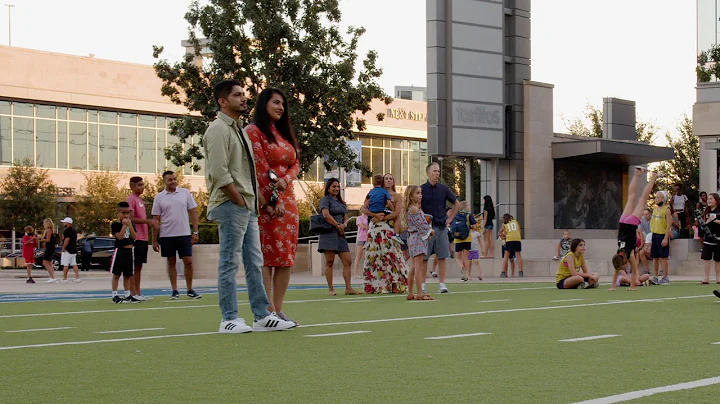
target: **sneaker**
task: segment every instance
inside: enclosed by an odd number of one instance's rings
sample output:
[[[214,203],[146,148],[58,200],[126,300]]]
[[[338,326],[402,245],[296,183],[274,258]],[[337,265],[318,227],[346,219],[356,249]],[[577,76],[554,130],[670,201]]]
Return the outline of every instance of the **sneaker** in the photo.
[[[63,280],[59,280],[58,282],[64,284],[68,283],[68,280],[66,279],[61,279]]]
[[[467,274],[467,272],[465,268],[462,268],[461,273],[461,279],[463,282],[467,282],[469,280]]]
[[[587,287],[587,283],[585,282],[583,282],[579,285],[578,285],[577,289],[585,289]]]
[[[192,289],[187,291],[187,297],[191,299],[199,299],[203,297]]]
[[[137,299],[133,296],[129,296],[123,299],[125,303],[134,303],[132,304],[140,303],[141,301]]]
[[[401,246],[405,244],[403,240],[397,234],[393,236],[390,239],[394,242]]]
[[[436,271],[431,271],[430,273],[432,277],[438,277],[438,275]]]
[[[506,272],[501,272],[500,278],[507,278],[507,276]]]
[[[663,277],[658,283],[660,285],[667,285],[671,283],[667,277]]]
[[[242,318],[237,318],[237,319],[226,321],[221,321],[219,329],[219,333],[247,333],[253,331],[252,327],[248,326]]]
[[[54,278],[52,278],[48,279],[45,283],[57,283],[58,281],[58,280]]]
[[[112,301],[116,304],[122,303],[124,300],[124,299],[117,295],[116,295],[112,297]]]
[[[519,277],[524,277],[524,273],[523,271],[519,271]]]
[[[141,301],[145,301],[145,298],[141,295],[134,295],[133,297],[137,300]]]
[[[425,295],[426,291],[427,293],[427,287],[425,283],[423,283],[421,289]]]
[[[258,332],[287,330],[296,326],[294,322],[283,320],[272,314],[271,314],[259,320],[255,320],[253,326],[252,330]]]
[[[33,278],[28,278],[26,282],[26,283],[31,284],[32,284],[36,283]]]
[[[650,281],[652,285],[659,285],[659,282],[657,276],[655,276],[651,278]]]
[[[74,280],[74,283],[81,283],[81,279],[77,278]]]
[[[449,293],[449,291],[444,283],[439,283],[439,287],[438,289],[439,293]]]
[[[173,290],[172,294],[170,298],[171,300],[175,300],[179,299],[179,292],[177,290]]]
[[[153,300],[153,297],[151,296],[146,296],[141,294],[140,296],[142,296],[143,300],[147,301],[152,300]]]
[[[298,325],[298,322],[287,317],[283,312],[278,312],[280,313],[272,313],[275,315],[279,318],[283,320],[292,322],[296,325]]]
[[[714,290],[713,293],[716,297],[720,298],[720,290]]]

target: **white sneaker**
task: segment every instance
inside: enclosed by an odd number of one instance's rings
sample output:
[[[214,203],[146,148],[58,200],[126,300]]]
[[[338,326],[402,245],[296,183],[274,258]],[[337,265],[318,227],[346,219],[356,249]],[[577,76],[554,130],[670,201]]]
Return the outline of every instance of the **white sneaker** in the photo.
[[[142,296],[145,301],[153,300],[153,297],[151,296],[146,296],[141,294],[140,296]]]
[[[221,321],[219,329],[219,333],[247,333],[253,331],[252,327],[248,326],[242,318],[238,318],[233,320],[227,321]]]
[[[64,279],[60,280],[59,279],[59,283],[65,284],[68,283],[68,280]]]
[[[81,283],[81,279],[77,278],[74,280],[74,283]]]
[[[58,280],[54,278],[51,278],[47,280],[46,283],[57,283],[58,281]]]
[[[137,300],[141,301],[145,301],[146,300],[144,296],[140,295],[134,295],[133,297]]]
[[[423,292],[423,293],[427,293],[427,287],[425,283],[423,283],[421,288]]]
[[[439,283],[439,287],[438,289],[439,293],[449,293],[449,291],[444,283]]]
[[[279,318],[271,314],[259,320],[255,320],[251,331],[261,332],[268,331],[277,331],[286,330],[292,328],[296,326],[296,324],[290,321],[286,321]]]

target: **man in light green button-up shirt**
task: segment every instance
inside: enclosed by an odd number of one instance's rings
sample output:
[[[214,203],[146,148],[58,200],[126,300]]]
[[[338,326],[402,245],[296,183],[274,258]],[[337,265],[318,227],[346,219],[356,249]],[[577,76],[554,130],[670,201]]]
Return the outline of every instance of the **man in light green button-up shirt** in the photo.
[[[262,273],[263,259],[258,222],[258,206],[266,204],[258,190],[252,146],[244,130],[238,127],[238,118],[248,110],[242,83],[226,79],[215,86],[214,97],[220,108],[217,119],[211,123],[204,135],[204,149],[206,162],[206,182],[209,193],[208,218],[218,222],[220,246],[218,285],[219,303],[222,315],[219,333],[244,333],[252,331],[274,331],[292,328],[296,323],[283,320],[268,312],[268,298],[263,283]],[[250,304],[255,320],[252,328],[243,319],[238,317],[237,286],[235,277],[239,267],[242,254]]]

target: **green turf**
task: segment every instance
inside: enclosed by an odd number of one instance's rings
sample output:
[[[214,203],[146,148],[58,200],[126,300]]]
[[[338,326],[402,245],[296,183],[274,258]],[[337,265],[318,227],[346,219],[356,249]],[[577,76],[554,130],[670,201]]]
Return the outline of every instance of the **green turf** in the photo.
[[[436,302],[408,302],[398,296],[327,297],[324,290],[289,291],[285,312],[305,325],[468,313],[472,315],[366,323],[304,327],[286,332],[233,335],[207,335],[108,343],[0,350],[0,402],[30,403],[131,402],[386,403],[400,402],[431,403],[484,402],[495,403],[570,403],[650,388],[720,376],[716,358],[720,355],[720,326],[717,320],[720,300],[711,295],[712,287],[683,283],[647,288],[635,292],[596,290],[557,291],[547,284],[452,285],[453,294],[436,295]],[[162,297],[139,305],[113,305],[109,299],[83,302],[40,302],[0,304],[0,347],[217,331],[220,318],[216,295],[207,295],[200,301],[170,303]],[[684,391],[665,393],[632,401],[639,403],[716,403],[720,384]],[[636,300],[692,296],[698,298],[585,306],[615,300]],[[617,333],[622,337],[580,342],[561,342],[557,340]],[[109,312],[7,318],[16,314],[80,312],[100,309]],[[95,335],[96,331],[150,328],[157,327],[165,330]],[[429,337],[481,332],[492,334],[444,340],[425,340]],[[74,329],[10,334],[4,331],[68,326]],[[371,333],[317,338],[303,337],[309,335],[363,330]],[[249,306],[240,305],[240,314],[250,319]],[[551,302],[562,299],[585,299],[571,302]],[[243,292],[239,302],[247,303]],[[528,310],[563,306],[557,309]]]

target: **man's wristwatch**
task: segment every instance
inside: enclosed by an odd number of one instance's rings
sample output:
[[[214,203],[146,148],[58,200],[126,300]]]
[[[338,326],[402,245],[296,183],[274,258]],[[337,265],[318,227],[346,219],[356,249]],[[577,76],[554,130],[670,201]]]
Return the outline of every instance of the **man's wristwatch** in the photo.
[[[199,235],[199,231],[193,231],[193,235]]]

